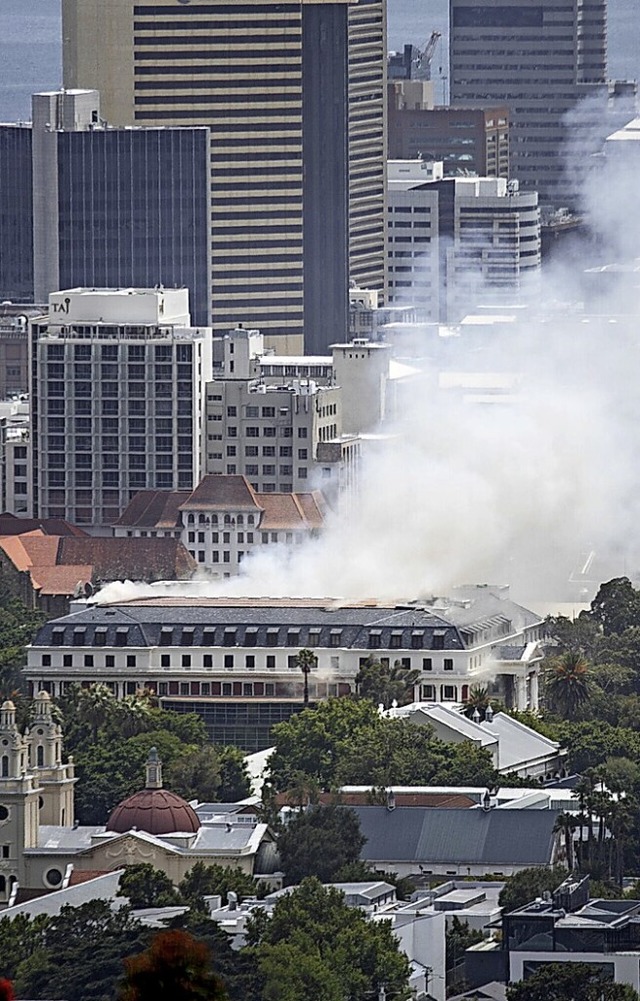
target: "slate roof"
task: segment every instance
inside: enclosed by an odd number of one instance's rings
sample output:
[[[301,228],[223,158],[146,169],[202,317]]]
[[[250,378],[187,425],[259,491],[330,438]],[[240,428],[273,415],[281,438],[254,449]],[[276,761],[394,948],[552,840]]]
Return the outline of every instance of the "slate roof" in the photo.
[[[376,606],[341,606],[285,604],[260,604],[258,599],[230,603],[214,599],[170,601],[156,599],[147,603],[134,601],[116,605],[91,604],[81,611],[47,622],[38,632],[33,646],[51,645],[54,632],[63,632],[61,646],[74,646],[74,634],[79,629],[85,629],[85,645],[94,646],[95,630],[106,631],[104,646],[116,646],[116,632],[119,646],[138,647],[163,645],[208,646],[266,646],[269,633],[271,645],[298,649],[309,644],[309,633],[319,635],[318,646],[332,646],[331,637],[338,635],[338,647],[369,650],[369,628],[379,630],[382,649],[391,645],[391,632],[402,632],[401,644],[409,650],[415,631],[422,632],[422,649],[431,650],[435,631],[442,634],[444,649],[452,650],[465,648],[459,631],[445,621],[424,610],[405,610]],[[235,642],[229,642],[229,630],[235,630]],[[297,632],[297,640],[288,642],[288,634]]]
[[[190,496],[190,491],[174,491],[145,490],[137,492],[114,525],[119,527],[168,529],[177,528],[179,508]]]
[[[39,529],[44,535],[87,537],[87,533],[78,527],[61,519],[32,519],[19,517],[4,511],[0,516],[0,536],[19,535]]]
[[[198,485],[188,498],[181,506],[182,511],[210,510],[212,507],[235,510],[243,509],[258,510],[260,506],[256,498],[256,494],[246,477],[242,475],[225,475],[209,474],[204,476]]]
[[[554,839],[553,828],[559,812],[550,810],[527,811],[525,822],[520,811],[493,811],[405,807],[389,810],[383,806],[353,806],[366,840],[360,856],[364,861],[464,865],[548,865],[551,860]]]

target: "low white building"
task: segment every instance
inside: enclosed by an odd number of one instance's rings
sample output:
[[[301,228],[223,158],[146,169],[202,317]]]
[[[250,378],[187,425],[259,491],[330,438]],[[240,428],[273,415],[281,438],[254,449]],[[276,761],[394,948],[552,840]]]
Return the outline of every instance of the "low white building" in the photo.
[[[410,705],[387,710],[385,714],[392,718],[405,718],[414,723],[431,726],[437,738],[446,742],[468,741],[491,752],[495,769],[502,774],[513,774],[542,781],[564,776],[567,751],[561,749],[559,743],[550,739],[503,712],[494,713],[489,706],[481,720],[480,712],[468,719],[462,712],[462,706],[451,706],[435,703],[415,703]]]

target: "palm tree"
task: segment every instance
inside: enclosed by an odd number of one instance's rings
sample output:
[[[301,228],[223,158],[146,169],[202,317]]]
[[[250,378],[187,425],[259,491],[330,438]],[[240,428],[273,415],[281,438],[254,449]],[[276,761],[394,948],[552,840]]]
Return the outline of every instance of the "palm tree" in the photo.
[[[464,701],[464,712],[467,717],[471,718],[476,710],[482,715],[486,710],[490,702],[488,688],[480,686],[472,686],[469,691],[468,696]]]
[[[309,674],[317,665],[317,658],[311,649],[303,649],[298,652],[296,659],[296,663],[298,667],[302,672],[304,676],[304,683],[303,702],[306,707],[309,702],[308,679]]]
[[[79,719],[91,727],[94,743],[96,743],[99,729],[105,722],[114,709],[116,702],[115,696],[105,684],[98,683],[79,690],[77,707]]]
[[[554,833],[561,832],[564,839],[567,867],[571,872],[574,867],[573,834],[576,829],[579,825],[579,819],[573,814],[564,812],[557,815],[553,830]]]
[[[144,731],[151,718],[151,706],[148,699],[137,695],[128,695],[114,705],[114,710],[117,714],[118,720],[123,736],[128,737],[134,736]]]
[[[361,667],[355,680],[359,695],[376,703],[387,706],[396,703],[400,705],[413,701],[415,686],[419,679],[420,672],[404,665],[401,660],[396,660],[392,668],[370,657]]]
[[[545,695],[550,707],[561,714],[570,717],[574,715],[578,707],[588,700],[590,695],[590,668],[589,663],[581,653],[569,651],[559,657],[552,659],[545,668],[544,677]]]

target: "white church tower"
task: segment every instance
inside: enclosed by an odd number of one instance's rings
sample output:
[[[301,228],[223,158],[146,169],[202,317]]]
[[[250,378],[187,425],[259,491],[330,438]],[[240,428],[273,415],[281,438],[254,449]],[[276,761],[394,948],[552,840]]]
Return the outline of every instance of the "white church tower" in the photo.
[[[54,720],[50,695],[45,691],[41,691],[35,698],[33,716],[25,734],[27,748],[29,769],[33,772],[40,789],[41,803],[39,821],[40,825],[72,826],[74,821],[74,787],[75,783],[73,758],[66,763],[62,763],[62,752],[63,736],[61,726]]]
[[[23,849],[37,847],[41,790],[37,778],[28,767],[28,751],[26,738],[21,735],[16,723],[16,712],[13,702],[6,700],[0,708],[0,902],[8,902],[15,881],[21,882],[23,874]]]

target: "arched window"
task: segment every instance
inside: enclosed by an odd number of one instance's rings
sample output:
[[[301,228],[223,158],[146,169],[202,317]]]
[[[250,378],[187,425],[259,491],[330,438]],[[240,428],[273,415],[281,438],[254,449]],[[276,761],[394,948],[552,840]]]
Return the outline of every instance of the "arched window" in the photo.
[[[6,878],[4,875],[0,875],[0,896],[5,896],[6,894]]]
[[[44,764],[44,749],[42,745],[38,745],[36,753],[36,763],[38,767],[42,767]]]
[[[9,776],[9,759],[8,755],[3,755],[1,763],[1,774],[3,778]]]

